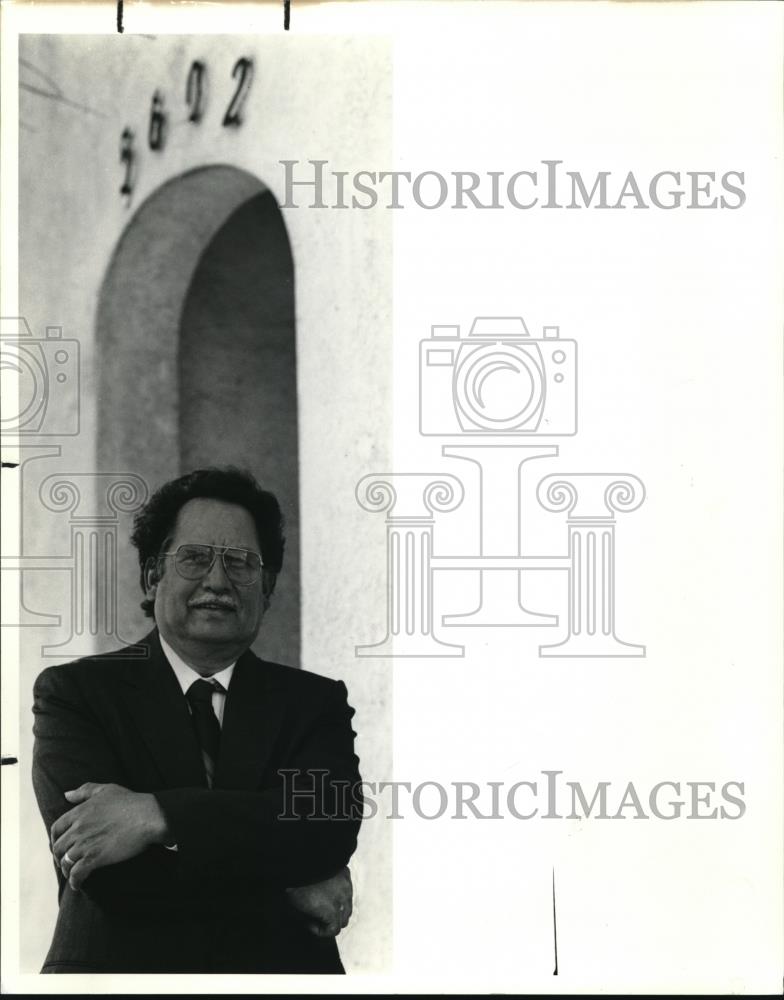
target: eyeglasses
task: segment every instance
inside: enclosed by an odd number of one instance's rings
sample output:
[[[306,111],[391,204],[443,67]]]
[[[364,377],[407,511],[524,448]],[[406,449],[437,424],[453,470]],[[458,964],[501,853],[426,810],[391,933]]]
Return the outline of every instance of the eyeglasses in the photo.
[[[209,544],[190,543],[180,545],[175,552],[161,552],[160,556],[173,556],[175,560],[175,567],[180,576],[189,580],[199,580],[208,575],[214,564],[216,556],[220,554],[224,571],[229,580],[240,586],[252,586],[259,578],[263,563],[259,554],[253,551],[235,547],[214,546]]]

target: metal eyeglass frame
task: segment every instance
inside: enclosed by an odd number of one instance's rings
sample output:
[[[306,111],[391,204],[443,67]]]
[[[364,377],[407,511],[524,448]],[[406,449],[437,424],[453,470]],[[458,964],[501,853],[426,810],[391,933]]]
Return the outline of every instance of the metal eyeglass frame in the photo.
[[[192,581],[204,579],[211,571],[215,563],[216,556],[220,555],[224,573],[228,579],[237,586],[247,587],[252,586],[260,580],[264,564],[261,555],[257,552],[237,546],[217,546],[207,543],[189,542],[191,543],[181,543],[175,551],[163,552],[159,553],[159,558],[165,556],[175,556],[175,569],[182,578]],[[190,546],[199,546],[212,551],[212,557],[210,563],[203,573],[195,577],[185,576],[177,564],[176,557],[181,549]],[[226,566],[225,554],[229,551],[246,553],[257,557],[259,561],[258,574],[253,580],[247,583],[243,583],[234,579]]]

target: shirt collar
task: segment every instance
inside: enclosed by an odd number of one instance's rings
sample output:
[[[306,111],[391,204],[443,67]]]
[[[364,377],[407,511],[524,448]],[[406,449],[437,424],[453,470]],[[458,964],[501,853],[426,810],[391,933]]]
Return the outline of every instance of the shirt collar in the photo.
[[[165,656],[172,668],[185,695],[193,682],[205,678],[186,663],[166,641],[159,631],[159,639]],[[227,692],[236,662],[236,661],[227,667],[211,676],[220,683]]]

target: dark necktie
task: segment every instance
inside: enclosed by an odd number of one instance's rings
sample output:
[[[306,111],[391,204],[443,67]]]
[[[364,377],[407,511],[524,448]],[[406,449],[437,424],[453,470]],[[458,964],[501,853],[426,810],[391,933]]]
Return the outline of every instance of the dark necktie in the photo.
[[[212,694],[223,689],[219,682],[201,679],[194,682],[187,691],[186,697],[190,705],[194,727],[203,755],[208,786],[211,787],[219,752],[220,740],[220,726],[212,706]]]

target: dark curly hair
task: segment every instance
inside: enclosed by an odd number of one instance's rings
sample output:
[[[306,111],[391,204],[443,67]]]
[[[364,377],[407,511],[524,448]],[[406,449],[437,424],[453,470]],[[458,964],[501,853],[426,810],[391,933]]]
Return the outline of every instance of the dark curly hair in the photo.
[[[262,489],[250,472],[234,467],[211,467],[192,472],[166,483],[155,492],[142,510],[135,515],[131,541],[138,551],[141,588],[146,593],[145,571],[151,559],[155,561],[173,531],[180,509],[191,500],[199,498],[214,499],[236,504],[246,509],[253,518],[260,546],[263,563],[262,576],[262,589],[266,606],[274,589],[277,576],[282,567],[285,540],[283,532],[283,516],[276,496]],[[154,602],[146,596],[140,605],[148,617],[153,617]]]

